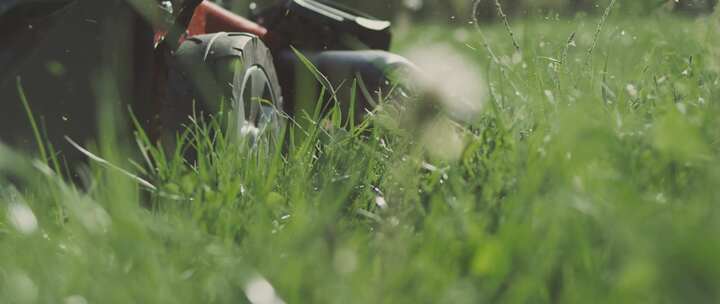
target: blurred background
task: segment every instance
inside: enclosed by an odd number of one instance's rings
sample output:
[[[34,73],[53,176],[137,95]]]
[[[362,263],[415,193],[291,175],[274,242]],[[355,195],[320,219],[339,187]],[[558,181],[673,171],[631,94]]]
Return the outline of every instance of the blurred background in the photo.
[[[474,14],[479,22],[493,22],[498,18],[495,0],[483,0],[477,1],[465,0],[337,0],[336,1],[386,19],[406,18],[417,21],[436,22],[444,22],[449,20],[464,21],[473,20]],[[601,12],[606,5],[608,1],[578,0],[499,0],[506,14],[513,16],[536,18],[567,16],[573,16],[577,14],[595,14]],[[631,1],[618,1],[616,12],[629,15],[644,15],[651,14],[661,11],[669,11],[692,15],[707,13],[711,12],[718,0],[633,0]],[[221,3],[241,12],[247,12],[250,7],[259,8],[272,3],[277,0],[217,0]]]

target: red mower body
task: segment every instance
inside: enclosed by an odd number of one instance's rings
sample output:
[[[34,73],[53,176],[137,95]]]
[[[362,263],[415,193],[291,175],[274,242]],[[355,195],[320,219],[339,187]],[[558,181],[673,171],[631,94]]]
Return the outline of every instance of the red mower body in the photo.
[[[250,33],[262,38],[267,34],[268,30],[256,23],[235,14],[218,5],[208,1],[203,1],[197,7],[187,28],[187,35],[190,36],[220,32],[243,32]]]

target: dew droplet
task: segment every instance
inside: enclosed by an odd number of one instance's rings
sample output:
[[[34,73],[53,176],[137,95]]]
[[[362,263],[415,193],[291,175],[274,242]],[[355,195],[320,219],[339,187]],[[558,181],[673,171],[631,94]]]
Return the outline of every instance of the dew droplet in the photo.
[[[87,304],[88,302],[83,296],[77,295],[73,295],[68,297],[67,296],[64,300],[64,303],[67,304]]]
[[[413,11],[417,11],[423,8],[424,2],[423,0],[403,0],[403,5],[407,8]]]
[[[246,296],[251,303],[256,304],[278,304],[285,302],[277,296],[275,291],[272,285],[264,278],[260,276],[256,276],[247,283],[244,289]]]
[[[375,198],[375,202],[376,204],[379,208],[384,210],[388,208],[388,205],[384,197],[380,196],[378,196]]]
[[[28,235],[33,233],[37,230],[38,226],[37,218],[35,216],[31,208],[25,204],[21,203],[13,202],[8,205],[8,211],[7,213],[8,219],[14,228],[20,232],[20,233]]]
[[[18,272],[9,276],[2,291],[5,299],[9,294],[9,298],[14,300],[13,303],[37,303],[39,291],[37,286],[29,276],[23,272]]]

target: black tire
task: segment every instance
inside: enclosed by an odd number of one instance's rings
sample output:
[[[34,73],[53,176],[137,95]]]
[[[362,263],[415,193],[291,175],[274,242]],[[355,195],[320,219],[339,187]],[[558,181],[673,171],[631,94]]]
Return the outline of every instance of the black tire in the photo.
[[[227,118],[226,136],[232,140],[246,141],[254,145],[265,143],[272,148],[280,140],[285,123],[282,93],[270,51],[258,37],[244,33],[216,33],[191,37],[181,45],[175,55],[177,65],[172,67],[169,76],[170,97],[162,113],[169,118],[163,120],[163,125],[179,126],[195,108],[207,113],[213,114],[223,111]]]

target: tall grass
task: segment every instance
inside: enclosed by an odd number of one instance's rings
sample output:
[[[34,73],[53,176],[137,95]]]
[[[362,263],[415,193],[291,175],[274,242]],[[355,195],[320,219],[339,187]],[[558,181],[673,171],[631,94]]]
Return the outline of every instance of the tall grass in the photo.
[[[138,172],[158,189],[149,192],[122,173],[98,166],[92,170],[93,182],[87,191],[76,190],[41,163],[0,146],[0,168],[5,215],[0,222],[0,299],[10,303],[64,302],[69,303],[419,303],[523,303],[633,303],[716,302],[720,278],[717,206],[720,180],[718,156],[718,74],[709,55],[719,41],[705,32],[715,23],[667,18],[626,20],[610,18],[596,39],[597,20],[518,22],[512,30],[523,45],[522,60],[503,60],[517,52],[503,25],[483,29],[485,43],[478,34],[448,36],[448,29],[423,28],[402,38],[398,51],[436,43],[454,45],[476,63],[465,68],[483,70],[490,99],[484,112],[469,124],[433,129],[413,115],[426,115],[426,109],[399,112],[385,104],[364,123],[343,127],[338,110],[297,115],[303,132],[289,132],[286,148],[254,151],[223,139],[218,121],[195,120],[172,154],[156,147],[139,134],[139,147],[148,156]],[[436,158],[427,145],[458,135],[464,144],[459,159]],[[193,163],[184,158],[183,148],[198,151]],[[589,69],[584,56],[598,40]],[[424,141],[429,131],[438,141]]]

